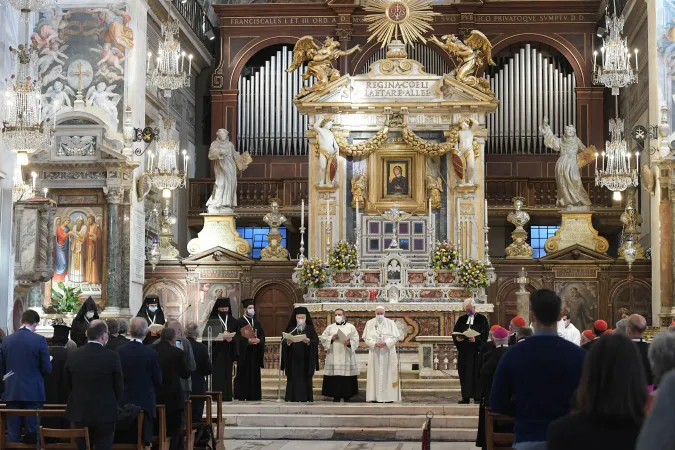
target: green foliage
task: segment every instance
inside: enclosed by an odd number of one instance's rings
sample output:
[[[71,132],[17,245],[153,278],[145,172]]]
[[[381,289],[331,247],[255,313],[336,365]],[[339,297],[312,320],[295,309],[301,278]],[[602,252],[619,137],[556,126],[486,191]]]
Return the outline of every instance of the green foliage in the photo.
[[[62,314],[71,313],[77,311],[80,306],[79,297],[82,293],[80,289],[76,287],[68,287],[62,282],[58,282],[58,290],[52,288],[53,308]]]

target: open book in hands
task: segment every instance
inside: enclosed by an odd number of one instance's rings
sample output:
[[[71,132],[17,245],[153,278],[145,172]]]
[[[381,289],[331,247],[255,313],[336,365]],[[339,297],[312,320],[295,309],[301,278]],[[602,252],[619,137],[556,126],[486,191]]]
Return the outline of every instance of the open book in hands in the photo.
[[[350,335],[347,335],[340,329],[339,328],[337,332],[338,340],[341,342],[349,341],[350,340],[351,332]]]
[[[289,340],[293,343],[303,342],[307,337],[305,334],[298,335],[294,335],[286,333],[282,333],[282,338],[285,340]]]
[[[480,333],[470,328],[463,332],[453,332],[452,335],[460,335],[469,338],[475,338],[475,337],[480,335]]]
[[[164,325],[158,324],[152,324],[154,325],[150,325],[148,329],[149,331],[150,332],[154,334],[159,334],[164,329]]]
[[[226,338],[231,338],[235,336],[237,334],[234,332],[221,332],[220,334],[216,336],[215,340],[218,341],[220,340],[221,341],[225,339]]]

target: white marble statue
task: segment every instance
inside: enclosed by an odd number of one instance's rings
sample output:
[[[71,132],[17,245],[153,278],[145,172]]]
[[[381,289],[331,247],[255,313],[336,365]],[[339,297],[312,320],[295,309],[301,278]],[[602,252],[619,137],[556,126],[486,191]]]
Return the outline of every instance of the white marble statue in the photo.
[[[544,124],[539,128],[544,138],[544,144],[548,147],[561,153],[557,161],[555,169],[556,173],[557,195],[557,206],[569,209],[576,207],[580,207],[585,208],[591,205],[589,197],[583,186],[577,161],[577,153],[585,151],[586,147],[577,136],[575,127],[572,125],[566,125],[563,138],[559,138],[554,135],[548,122],[548,118],[544,118]]]
[[[63,82],[57,81],[53,85],[49,87],[44,95],[45,98],[50,99],[50,101],[45,102],[42,111],[42,117],[46,119],[51,118],[56,115],[64,109],[72,107],[71,101],[69,95],[75,96],[75,92],[68,86],[64,86]]]
[[[331,129],[334,123],[329,119],[320,122],[315,122],[314,129],[317,133],[319,165],[319,186],[331,186],[335,184],[337,180],[337,166],[335,169],[333,177],[331,179],[331,164],[337,164],[337,158],[339,149],[335,138]]]
[[[211,143],[208,156],[210,160],[215,161],[214,169],[215,173],[215,186],[213,192],[206,205],[209,213],[226,212],[231,211],[231,207],[237,206],[236,188],[237,186],[237,165],[235,159],[237,155],[233,144],[229,139],[229,132],[225,129],[219,129],[216,134],[216,140]]]
[[[119,94],[112,92],[118,85],[114,84],[107,86],[105,82],[99,82],[99,83],[90,87],[87,92],[86,97],[86,103],[88,107],[96,106],[106,113],[110,121],[116,128],[119,123],[117,105],[122,97]]]
[[[459,122],[459,128],[458,136],[459,140],[458,145],[458,153],[464,162],[464,177],[463,184],[476,185],[476,156],[474,152],[474,136],[472,128],[472,120],[467,118],[461,118]]]

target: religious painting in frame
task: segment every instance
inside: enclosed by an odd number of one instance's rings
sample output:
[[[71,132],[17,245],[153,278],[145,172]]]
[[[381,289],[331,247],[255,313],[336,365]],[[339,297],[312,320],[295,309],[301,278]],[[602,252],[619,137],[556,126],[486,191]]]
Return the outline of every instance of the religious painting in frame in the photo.
[[[395,205],[399,208],[410,213],[425,213],[424,197],[425,193],[424,182],[424,173],[425,163],[424,156],[415,151],[406,145],[396,144],[387,144],[369,156],[368,165],[369,179],[368,199],[366,212],[370,214],[380,214]]]
[[[597,282],[565,281],[556,281],[554,285],[555,291],[560,297],[562,301],[562,309],[563,313],[569,313],[571,322],[580,330],[592,329],[593,322],[596,320],[598,304],[598,286]]]

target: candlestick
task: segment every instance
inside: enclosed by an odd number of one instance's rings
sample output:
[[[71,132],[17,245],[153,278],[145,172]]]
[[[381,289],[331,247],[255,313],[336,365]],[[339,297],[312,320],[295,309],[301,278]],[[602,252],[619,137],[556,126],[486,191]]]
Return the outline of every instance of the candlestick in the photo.
[[[486,198],[484,202],[485,203],[484,216],[485,217],[484,222],[485,227],[489,226],[488,225],[488,203]]]
[[[304,217],[305,203],[303,198],[301,201],[301,228],[304,228]]]

